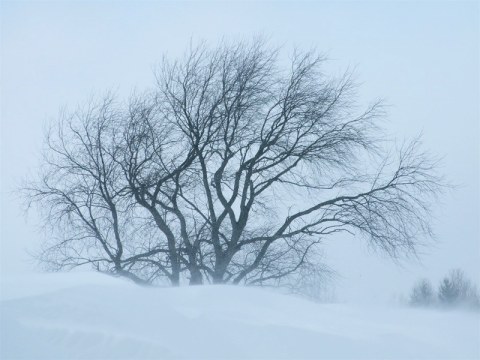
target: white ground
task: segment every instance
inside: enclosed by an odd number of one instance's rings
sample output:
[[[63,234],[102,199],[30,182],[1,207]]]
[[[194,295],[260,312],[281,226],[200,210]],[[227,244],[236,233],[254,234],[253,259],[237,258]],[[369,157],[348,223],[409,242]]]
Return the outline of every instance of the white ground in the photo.
[[[9,277],[1,280],[1,299],[0,358],[57,359],[155,358],[160,359],[178,358],[201,359],[253,358],[298,359],[347,358],[351,359],[424,358],[439,359],[443,358],[468,359],[480,358],[480,317],[478,313],[357,306],[342,304],[319,304],[261,289],[223,286],[213,286],[174,288],[141,288],[122,280],[93,273],[72,273]]]

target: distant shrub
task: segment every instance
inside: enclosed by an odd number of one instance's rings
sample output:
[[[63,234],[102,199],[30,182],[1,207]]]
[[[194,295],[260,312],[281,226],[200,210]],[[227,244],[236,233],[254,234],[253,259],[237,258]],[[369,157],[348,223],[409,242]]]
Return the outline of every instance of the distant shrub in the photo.
[[[441,281],[438,292],[438,298],[440,303],[444,305],[449,305],[447,306],[453,305],[459,302],[460,296],[460,287],[447,277]]]
[[[423,280],[418,281],[416,285],[414,286],[410,295],[409,303],[413,306],[431,306],[435,300],[435,296],[433,288],[430,282],[426,279],[421,279]]]
[[[423,279],[417,282],[412,289],[410,295],[408,302],[410,306],[425,307],[430,307],[436,305],[447,308],[461,307],[480,310],[480,297],[477,288],[465,275],[461,269],[453,269],[441,280],[436,293],[428,279]]]
[[[476,308],[480,307],[480,301],[477,289],[465,275],[461,269],[455,269],[450,271],[448,275],[441,281],[438,290],[438,298],[440,305],[449,307],[462,305]]]

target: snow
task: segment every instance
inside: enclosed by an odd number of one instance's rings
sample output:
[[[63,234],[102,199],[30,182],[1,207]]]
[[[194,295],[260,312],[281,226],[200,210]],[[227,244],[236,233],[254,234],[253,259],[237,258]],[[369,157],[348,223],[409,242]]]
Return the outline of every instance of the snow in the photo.
[[[170,359],[182,358],[193,359],[244,359],[297,359],[308,358],[351,359],[460,358],[469,359],[480,358],[480,317],[478,313],[412,309],[396,307],[372,307],[347,304],[322,304],[264,289],[227,286],[204,286],[173,288],[154,288],[140,287],[126,281],[95,273],[30,274],[1,279],[1,299],[0,358],[41,359],[141,359],[145,358]]]

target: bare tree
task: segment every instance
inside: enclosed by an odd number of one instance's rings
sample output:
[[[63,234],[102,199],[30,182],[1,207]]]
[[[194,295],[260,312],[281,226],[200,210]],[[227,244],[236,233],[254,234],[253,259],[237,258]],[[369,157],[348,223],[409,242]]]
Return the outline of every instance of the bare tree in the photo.
[[[29,206],[36,202],[52,232],[49,239],[44,245],[39,258],[49,269],[56,270],[76,267],[89,264],[97,270],[127,277],[138,283],[149,283],[157,276],[157,272],[138,265],[138,261],[148,256],[152,261],[155,255],[166,251],[159,245],[158,238],[152,239],[150,232],[144,229],[149,223],[139,215],[135,204],[131,202],[128,196],[128,185],[124,180],[119,162],[124,150],[118,146],[120,133],[117,126],[121,123],[122,114],[112,95],[108,95],[99,102],[92,102],[70,114],[63,112],[58,123],[50,128],[46,137],[42,172],[38,181],[27,183],[24,190]]]
[[[40,182],[34,183],[29,193],[47,211],[46,219],[68,236],[44,251],[60,267],[93,264],[97,269],[110,271],[148,282],[164,276],[175,286],[188,276],[191,285],[202,282],[271,285],[316,267],[316,250],[324,239],[336,233],[363,235],[372,245],[394,256],[413,252],[430,230],[428,219],[430,200],[440,191],[442,179],[435,175],[435,162],[419,150],[419,140],[414,140],[392,155],[381,155],[388,146],[377,123],[384,113],[379,101],[362,111],[356,103],[355,85],[349,72],[337,79],[328,78],[322,71],[324,59],[312,52],[294,52],[288,68],[283,68],[279,52],[261,40],[248,43],[222,44],[215,48],[200,46],[190,49],[182,60],[171,62],[165,60],[156,73],[157,87],[153,92],[131,97],[125,105],[108,99],[60,123],[59,132],[47,141],[46,173]]]
[[[422,235],[429,235],[428,206],[430,198],[438,192],[441,179],[435,175],[435,163],[418,149],[419,141],[414,141],[401,149],[395,162],[389,156],[379,160],[379,170],[369,174],[369,165],[382,149],[382,139],[378,138],[376,120],[382,114],[379,102],[359,113],[355,102],[354,85],[348,73],[338,80],[328,79],[321,71],[323,59],[312,53],[294,53],[289,70],[283,71],[279,66],[278,54],[259,41],[250,45],[241,43],[210,49],[203,47],[193,49],[183,61],[164,65],[157,77],[162,99],[170,109],[169,115],[189,140],[196,157],[194,174],[200,189],[182,193],[181,198],[207,223],[210,234],[201,263],[214,282],[254,283],[285,276],[298,269],[311,249],[328,235],[340,232],[363,234],[375,246],[394,256],[407,251],[413,252]]]

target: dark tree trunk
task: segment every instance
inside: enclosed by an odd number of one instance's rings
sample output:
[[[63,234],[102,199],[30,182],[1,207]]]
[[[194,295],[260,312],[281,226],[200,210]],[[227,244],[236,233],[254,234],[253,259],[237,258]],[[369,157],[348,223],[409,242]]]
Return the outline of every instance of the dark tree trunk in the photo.
[[[190,278],[189,285],[202,285],[203,283],[203,276],[201,272],[197,269],[194,269],[190,271]]]

